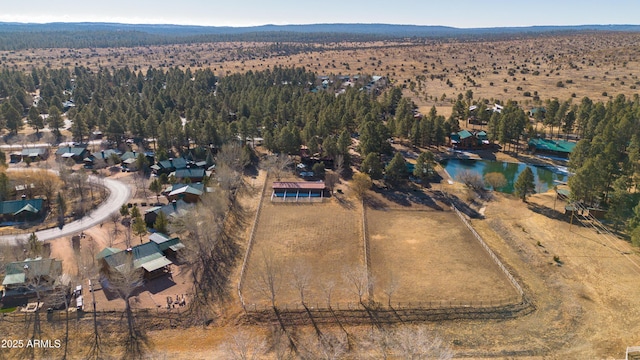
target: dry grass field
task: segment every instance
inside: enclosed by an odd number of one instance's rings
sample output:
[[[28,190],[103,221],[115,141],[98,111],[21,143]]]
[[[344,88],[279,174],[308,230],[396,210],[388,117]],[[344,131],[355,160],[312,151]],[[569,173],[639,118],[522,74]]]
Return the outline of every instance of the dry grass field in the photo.
[[[510,301],[515,302],[519,301],[517,292],[467,228],[452,211],[376,210],[367,209],[367,219],[372,271],[375,281],[375,297],[378,302],[387,303],[389,289],[398,288],[391,298],[392,303],[440,302],[445,303],[486,304],[491,302]]]
[[[270,191],[266,192],[259,220],[255,240],[249,260],[243,290],[243,296],[247,304],[269,304],[269,298],[264,292],[264,285],[259,279],[264,267],[264,257],[272,258],[276,267],[277,287],[276,300],[280,305],[300,303],[300,297],[294,285],[295,270],[301,267],[308,268],[311,276],[308,293],[305,297],[310,304],[327,304],[327,296],[324,290],[329,283],[334,283],[332,298],[332,302],[358,302],[357,294],[352,293],[343,276],[345,271],[362,266],[364,262],[362,239],[361,209],[352,205],[344,207],[333,199],[328,199],[323,203],[304,204],[286,203],[273,203],[269,201]]]
[[[218,43],[99,49],[35,49],[0,52],[0,67],[28,71],[33,66],[68,67],[85,66],[95,69],[102,67],[125,67],[145,71],[149,67],[210,68],[220,76],[232,73],[263,70],[277,66],[303,66],[321,75],[340,74],[367,74],[388,76],[395,84],[406,87],[405,93],[425,112],[433,105],[448,108],[457,95],[472,89],[475,99],[516,100],[525,106],[535,106],[538,98],[543,101],[554,97],[563,100],[587,96],[594,100],[606,100],[618,94],[633,96],[640,85],[640,60],[640,33],[596,33],[561,34],[515,39],[460,41],[454,39],[413,42],[390,41],[365,43],[291,44],[291,48],[285,51],[273,49],[271,43]]]

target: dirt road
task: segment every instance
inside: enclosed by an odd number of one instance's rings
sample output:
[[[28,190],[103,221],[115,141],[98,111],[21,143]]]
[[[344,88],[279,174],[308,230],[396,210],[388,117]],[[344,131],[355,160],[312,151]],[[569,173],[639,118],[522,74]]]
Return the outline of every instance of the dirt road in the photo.
[[[78,220],[65,225],[63,228],[55,228],[39,231],[35,233],[40,241],[45,241],[78,233],[99,224],[107,219],[111,213],[118,210],[129,198],[131,193],[129,186],[119,181],[93,176],[89,176],[88,180],[93,183],[107,188],[110,193],[108,198],[96,209],[92,211],[86,216]],[[20,240],[27,239],[30,234],[22,234],[20,235],[12,235],[0,236],[0,243],[9,244],[15,244]],[[19,171],[19,169],[9,169],[12,171]]]

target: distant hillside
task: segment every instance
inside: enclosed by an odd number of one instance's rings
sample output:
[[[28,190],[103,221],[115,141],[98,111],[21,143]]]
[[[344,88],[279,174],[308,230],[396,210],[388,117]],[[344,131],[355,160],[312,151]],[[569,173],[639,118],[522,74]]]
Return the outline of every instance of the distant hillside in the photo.
[[[600,25],[475,28],[465,29],[442,26],[399,25],[387,24],[322,24],[300,25],[267,25],[247,27],[232,27],[165,25],[106,23],[50,23],[44,24],[22,23],[0,23],[0,50],[14,50],[24,48],[57,47],[100,47],[154,45],[177,43],[228,41],[261,41],[326,42],[346,40],[355,41],[406,38],[438,38],[515,36],[565,32],[602,31],[640,32],[640,25]]]

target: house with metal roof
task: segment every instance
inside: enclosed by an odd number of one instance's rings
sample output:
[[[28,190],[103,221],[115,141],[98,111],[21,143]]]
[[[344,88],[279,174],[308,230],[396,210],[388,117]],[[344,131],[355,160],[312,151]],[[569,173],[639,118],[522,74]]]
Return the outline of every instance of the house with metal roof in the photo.
[[[540,152],[564,157],[568,157],[575,147],[577,142],[573,142],[562,140],[554,140],[538,138],[536,139],[531,139],[528,143],[530,151],[536,153]]]
[[[20,156],[21,160],[26,161],[27,157],[31,162],[37,161],[44,160],[48,158],[49,152],[48,148],[42,147],[35,147],[33,148],[23,148],[21,152],[20,151]]]
[[[204,185],[201,183],[196,183],[194,184],[177,184],[170,187],[164,194],[170,202],[176,200],[182,200],[188,203],[195,203],[199,201],[204,192]]]
[[[178,237],[172,237],[166,234],[157,232],[150,235],[149,238],[150,241],[156,243],[161,251],[167,256],[174,259],[178,251],[185,248]]]
[[[55,281],[62,273],[62,261],[48,258],[35,258],[17,262],[11,262],[5,266],[5,276],[2,282],[5,292],[5,296],[27,296],[36,292],[36,290],[43,291],[48,291],[52,289]]]
[[[177,170],[187,168],[188,163],[186,159],[181,157],[177,158],[171,158],[167,160],[159,161],[155,164],[151,166],[153,172],[159,175],[163,173],[168,174]]]
[[[173,175],[178,181],[182,182],[187,179],[191,182],[201,182],[207,174],[205,169],[201,168],[194,168],[186,167],[188,168],[178,169],[171,173],[170,176]]]
[[[185,213],[195,205],[188,203],[181,199],[180,200],[176,200],[166,205],[162,206],[153,207],[147,210],[144,215],[145,222],[149,227],[153,227],[159,212],[163,212],[168,219],[175,216],[178,216]]]
[[[7,221],[21,221],[32,220],[44,214],[45,206],[44,199],[38,199],[26,199],[6,201],[0,202],[0,220]]]
[[[113,149],[108,149],[95,152],[90,155],[82,160],[87,165],[108,164],[110,158],[115,154],[119,159],[121,152],[117,150]]]
[[[467,149],[487,147],[491,144],[488,137],[487,133],[484,131],[474,131],[462,130],[456,133],[452,133],[450,136],[450,143],[452,147],[459,148]]]
[[[61,159],[64,160],[68,159],[72,159],[76,162],[81,162],[85,158],[86,158],[89,153],[86,147],[80,146],[66,146],[58,148],[55,154],[57,159]]]
[[[159,246],[154,242],[147,242],[149,243],[140,244],[126,250],[113,252],[114,248],[100,253],[104,256],[100,259],[101,265],[101,273],[108,278],[113,271],[124,271],[128,264],[132,264],[134,269],[143,269],[145,279],[153,278],[161,275],[165,273],[168,266],[174,263],[165,257]]]

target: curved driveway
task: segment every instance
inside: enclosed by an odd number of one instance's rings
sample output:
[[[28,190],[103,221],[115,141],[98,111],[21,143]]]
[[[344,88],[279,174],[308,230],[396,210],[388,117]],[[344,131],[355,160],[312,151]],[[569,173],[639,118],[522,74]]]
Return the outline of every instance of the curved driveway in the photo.
[[[104,179],[91,175],[87,179],[93,183],[101,186],[105,186],[110,192],[108,198],[97,208],[84,217],[80,219],[64,225],[62,229],[57,227],[34,232],[40,241],[44,241],[75,234],[92,227],[108,219],[111,214],[116,211],[129,199],[131,192],[130,187],[120,181],[104,178]],[[10,235],[0,236],[0,243],[15,244],[18,240],[27,239],[30,234],[26,234]]]

